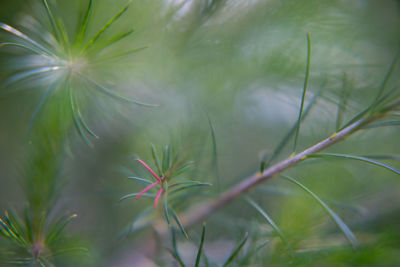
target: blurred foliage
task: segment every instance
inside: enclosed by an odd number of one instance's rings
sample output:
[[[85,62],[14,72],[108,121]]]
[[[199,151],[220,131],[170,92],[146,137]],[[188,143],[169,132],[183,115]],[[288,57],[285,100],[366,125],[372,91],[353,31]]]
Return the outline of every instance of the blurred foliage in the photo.
[[[261,0],[244,1],[236,0],[139,0],[131,2],[124,15],[97,39],[104,44],[115,36],[134,30],[128,37],[85,58],[89,62],[84,71],[96,82],[123,96],[158,104],[157,108],[148,109],[115,100],[103,94],[90,92],[86,83],[76,82],[75,87],[85,123],[101,138],[92,138],[93,148],[89,147],[73,127],[72,113],[64,90],[56,90],[43,106],[34,121],[29,145],[29,122],[43,94],[53,80],[47,76],[34,77],[9,87],[3,84],[38,58],[18,47],[0,47],[0,169],[0,211],[30,209],[37,226],[44,215],[49,225],[66,215],[79,214],[63,231],[62,238],[67,246],[88,248],[84,255],[66,254],[54,260],[55,266],[147,266],[156,263],[162,266],[175,266],[176,262],[161,248],[171,247],[170,243],[150,243],[156,235],[151,227],[144,227],[138,219],[152,199],[117,201],[123,196],[143,189],[143,185],[128,180],[127,176],[150,177],[134,159],[138,157],[151,163],[150,142],[158,148],[167,143],[181,153],[182,160],[196,162],[183,178],[214,184],[209,193],[199,190],[173,205],[176,213],[219,193],[216,184],[222,191],[260,169],[260,162],[271,155],[283,136],[296,123],[302,91],[307,51],[306,31],[311,37],[310,81],[305,100],[305,110],[315,94],[324,87],[301,125],[297,146],[298,152],[335,132],[339,121],[344,124],[374,100],[400,44],[400,2],[396,0],[360,0],[352,1],[303,0],[295,1]],[[313,159],[285,172],[317,195],[344,221],[358,239],[359,247],[351,248],[340,230],[313,198],[283,179],[274,179],[252,191],[251,196],[276,224],[288,240],[286,245],[266,220],[240,199],[208,219],[200,266],[224,265],[248,232],[247,240],[235,256],[232,265],[253,266],[399,266],[400,183],[395,173],[357,161]],[[51,26],[41,0],[1,0],[0,21],[12,26],[46,44]],[[400,150],[398,126],[369,128],[328,149],[329,153],[359,155],[396,155]],[[56,17],[63,19],[68,37],[77,36],[89,1],[73,0],[48,0]],[[93,5],[83,43],[88,41],[129,2],[124,0],[96,0]],[[188,266],[195,265],[202,229],[188,229],[189,240],[177,232],[177,251]],[[399,96],[400,66],[396,67],[386,87],[387,91],[395,90],[394,96]],[[1,265],[9,259],[3,256],[10,247],[7,238],[0,238]],[[145,46],[149,48],[128,56],[116,57],[122,52]],[[273,163],[290,155],[291,145],[285,147]],[[400,169],[398,157],[379,160]],[[9,32],[1,31],[0,43],[11,39]],[[162,218],[162,208],[149,212],[156,218]],[[399,121],[399,113],[394,113],[387,121]],[[158,256],[148,259],[149,251],[159,251]],[[94,64],[97,59],[105,59],[102,65]],[[121,240],[128,229],[131,233]]]

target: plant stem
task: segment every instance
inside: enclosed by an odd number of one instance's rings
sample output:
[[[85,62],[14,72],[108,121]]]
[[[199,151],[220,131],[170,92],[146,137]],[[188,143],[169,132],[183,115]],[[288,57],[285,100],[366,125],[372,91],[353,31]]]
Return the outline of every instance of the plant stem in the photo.
[[[318,152],[346,138],[370,123],[382,117],[383,114],[359,120],[340,131],[301,152],[268,168],[262,173],[256,173],[246,178],[241,182],[224,193],[218,198],[191,208],[180,216],[183,225],[187,228],[192,226],[199,222],[203,221],[212,214],[218,210],[231,202],[259,184],[266,181],[294,165],[306,159],[308,155]]]

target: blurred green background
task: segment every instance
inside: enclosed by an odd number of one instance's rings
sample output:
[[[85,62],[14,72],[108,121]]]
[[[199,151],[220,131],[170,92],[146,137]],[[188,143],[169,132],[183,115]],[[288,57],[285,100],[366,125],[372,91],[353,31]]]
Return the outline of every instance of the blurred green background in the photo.
[[[143,46],[149,48],[130,56],[108,61],[90,70],[91,75],[99,82],[108,84],[122,95],[161,105],[157,109],[132,106],[82,88],[82,93],[87,100],[81,111],[91,128],[100,136],[92,148],[86,145],[76,132],[63,129],[63,106],[51,98],[38,115],[33,128],[33,145],[28,144],[28,125],[33,112],[46,86],[45,78],[17,84],[11,94],[3,85],[0,90],[5,92],[0,98],[0,212],[11,209],[22,210],[26,202],[26,186],[29,175],[38,175],[52,164],[56,167],[45,174],[57,176],[56,191],[60,197],[51,214],[77,213],[78,217],[68,227],[69,234],[79,237],[89,249],[89,253],[78,260],[77,266],[147,266],[135,264],[147,256],[141,253],[143,241],[151,238],[151,229],[138,231],[121,240],[120,236],[150,200],[127,200],[118,204],[120,196],[141,190],[142,186],[126,179],[127,175],[147,175],[132,158],[137,156],[151,163],[150,142],[160,149],[167,144],[178,144],[187,161],[196,160],[196,168],[189,178],[215,183],[215,170],[213,166],[213,148],[208,115],[216,134],[218,167],[222,191],[259,169],[260,155],[272,152],[283,136],[296,121],[299,108],[306,62],[306,33],[310,32],[312,45],[310,82],[305,104],[323,86],[322,94],[301,128],[298,152],[335,132],[337,110],[344,87],[349,96],[343,120],[348,120],[372,101],[399,47],[400,41],[400,2],[396,0],[333,0],[290,0],[212,1],[136,0],[105,36],[136,29],[131,36],[99,55],[113,57],[117,52]],[[256,257],[247,266],[400,266],[400,182],[394,173],[358,162],[314,160],[285,172],[301,181],[328,203],[343,219],[354,232],[361,245],[356,251],[349,248],[339,230],[319,206],[291,184],[279,179],[269,181],[251,193],[280,227],[297,253],[294,260],[280,255],[280,249],[273,237],[271,245],[264,248],[267,257]],[[245,232],[270,231],[265,221],[243,201],[239,200],[211,218],[208,223],[206,250],[215,262],[221,262],[227,255],[226,249]],[[399,154],[399,127],[386,127],[361,131],[344,142],[329,148],[330,152],[358,155]],[[3,0],[0,4],[0,20],[19,29],[29,29],[32,17],[41,21],[44,13],[39,1]],[[125,0],[96,0],[88,28],[87,40],[126,4]],[[64,20],[70,35],[74,34],[76,23],[86,6],[86,1],[57,0],[57,12]],[[24,64],[25,52],[0,48],[0,79],[4,80]],[[62,142],[63,154],[42,154],[34,139]],[[398,87],[400,79],[398,66],[388,85],[388,90]],[[191,261],[197,248],[184,245],[181,252]],[[190,203],[203,202],[206,196],[193,195]],[[43,165],[35,165],[35,154],[41,154]],[[292,152],[290,143],[280,158],[286,157]],[[59,124],[48,124],[50,113]],[[399,161],[389,160],[390,165],[400,167]],[[7,40],[9,34],[3,31],[0,40]],[[56,138],[52,133],[67,133]]]

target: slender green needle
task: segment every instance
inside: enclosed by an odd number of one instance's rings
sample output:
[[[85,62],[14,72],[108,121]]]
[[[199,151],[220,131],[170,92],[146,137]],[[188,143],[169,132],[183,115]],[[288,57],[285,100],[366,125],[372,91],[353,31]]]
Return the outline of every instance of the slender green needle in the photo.
[[[67,83],[68,88],[69,100],[70,107],[72,114],[75,127],[77,131],[82,138],[85,142],[88,145],[92,147],[93,146],[90,140],[88,139],[81,126],[81,124],[75,109],[75,105],[74,100],[72,93],[72,89],[73,90],[69,83]]]
[[[400,121],[389,121],[385,122],[380,122],[371,124],[364,127],[364,129],[376,128],[380,127],[395,126],[400,126]]]
[[[42,2],[46,10],[46,12],[48,16],[51,26],[53,29],[53,31],[57,40],[60,41],[61,39],[60,33],[59,32],[59,28],[57,27],[57,23],[53,14],[48,4],[47,0],[42,0]]]
[[[238,255],[241,250],[245,244],[248,238],[248,233],[246,233],[245,236],[232,253],[222,266],[223,267],[225,267],[232,263],[233,261]]]
[[[120,198],[119,201],[120,202],[126,199],[135,197],[139,195],[139,193],[130,193],[132,194],[128,194]],[[155,194],[145,193],[144,194],[140,195],[145,197],[154,198],[155,196]]]
[[[110,46],[127,37],[133,33],[134,31],[133,29],[126,32],[116,35],[113,37],[104,42],[101,46],[101,50],[105,49],[106,47]]]
[[[245,200],[262,215],[267,221],[278,235],[285,245],[288,245],[288,242],[285,236],[276,224],[264,210],[253,200],[249,197],[245,197]]]
[[[175,258],[181,267],[185,267],[185,265],[181,257],[180,256],[177,246],[175,231],[174,227],[171,227],[171,235],[173,251],[172,252],[173,257]]]
[[[129,176],[128,179],[130,179],[145,183],[149,184],[153,184],[153,182],[149,180],[143,178],[131,176]]]
[[[2,42],[4,43],[0,43],[0,48],[6,46],[14,46],[26,49],[27,50],[36,54],[40,54],[39,55],[43,53],[44,52],[38,49],[32,48],[22,44],[11,42]]]
[[[313,199],[317,201],[330,216],[341,230],[345,236],[347,240],[351,243],[353,247],[357,247],[358,243],[356,238],[350,229],[343,221],[330,207],[308,188],[296,180],[291,177],[283,175],[280,176],[295,184],[298,186],[310,195]]]
[[[273,152],[271,157],[270,157],[266,163],[264,168],[267,168],[273,160],[277,158],[279,156],[283,149],[288,143],[288,142],[293,135],[296,131],[298,126],[298,121],[296,121],[296,122],[284,137],[278,145]],[[320,96],[323,88],[324,88],[326,81],[324,81],[320,88],[313,96],[313,97],[305,109],[303,113],[303,115],[301,119],[303,120],[305,119]]]
[[[179,218],[175,212],[172,208],[169,208],[169,211],[174,219],[180,230],[185,237],[187,239],[188,239],[188,235],[183,226]]]
[[[130,0],[127,5],[122,9],[111,19],[103,26],[100,30],[86,45],[83,49],[81,53],[83,53],[94,44],[101,35],[115,22],[126,12],[131,2]]]
[[[398,62],[400,58],[400,50],[399,50],[393,60],[386,74],[379,90],[376,97],[374,99],[374,103],[373,101],[371,111],[374,112],[379,100],[383,93],[387,85],[388,81],[389,81]]]
[[[170,192],[171,195],[184,190],[196,188],[194,187],[207,187],[212,186],[212,184],[206,183],[193,183],[195,184],[191,184],[184,186],[183,186],[179,188],[175,189]]]
[[[203,248],[205,237],[205,233],[206,227],[204,222],[203,224],[201,238],[201,240],[199,246],[199,247],[196,258],[195,267],[199,267],[201,256]]]
[[[158,171],[158,175],[161,176],[162,176],[162,173],[160,160],[158,156],[157,151],[154,145],[152,143],[151,145],[151,149],[152,157]]]
[[[400,170],[397,169],[387,164],[371,159],[366,157],[349,155],[345,154],[322,153],[317,153],[319,154],[312,154],[307,156],[310,158],[335,158],[348,159],[352,159],[364,162],[385,168],[397,174],[400,174]]]
[[[211,119],[207,113],[207,116],[210,129],[212,141],[212,166],[214,171],[215,177],[216,188],[217,192],[220,192],[220,178],[218,168],[218,163],[217,144],[216,139],[215,130],[212,123]]]
[[[11,26],[0,22],[0,28],[26,41],[37,48],[41,50],[44,54],[55,56],[55,54],[38,43],[29,37],[25,34]]]
[[[162,198],[163,204],[163,209],[165,218],[169,226],[170,224],[171,226],[171,222],[168,210],[168,207],[166,195],[165,193]]]
[[[300,129],[301,120],[303,112],[303,110],[306,94],[308,84],[310,68],[311,52],[311,44],[310,35],[311,34],[307,33],[307,62],[305,76],[303,89],[299,114],[297,121],[297,125],[294,142],[293,152],[297,151],[296,150],[298,137]]]
[[[342,90],[339,103],[338,102],[338,107],[336,121],[336,131],[339,131],[341,123],[342,123],[343,114],[345,113],[348,100],[349,92],[348,87],[348,78],[347,73],[344,73],[343,81]]]
[[[31,117],[28,128],[28,139],[30,143],[31,141],[31,133],[34,121],[41,108],[50,95],[61,85],[61,83],[60,81],[54,84],[49,88],[47,90],[42,96],[37,105]]]
[[[95,88],[101,92],[114,98],[120,100],[124,101],[141,106],[148,107],[157,107],[157,105],[149,104],[136,101],[129,98],[124,97],[99,84],[93,80],[87,77],[80,74],[80,76],[93,85],[94,87]]]
[[[75,44],[79,44],[83,41],[87,28],[89,20],[89,17],[91,13],[93,1],[91,0],[89,0],[87,9],[83,17],[82,24],[80,24],[80,27],[78,31],[78,34],[76,35]]]

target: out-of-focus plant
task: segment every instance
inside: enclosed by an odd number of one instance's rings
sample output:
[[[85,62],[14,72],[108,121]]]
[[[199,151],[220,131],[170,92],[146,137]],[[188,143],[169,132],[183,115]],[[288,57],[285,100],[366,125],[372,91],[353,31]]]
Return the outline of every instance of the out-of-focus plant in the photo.
[[[71,37],[61,16],[53,11],[50,4],[47,0],[42,0],[50,27],[49,31],[42,25],[38,30],[41,36],[30,36],[11,26],[0,22],[0,29],[9,33],[15,39],[0,43],[0,48],[13,47],[22,49],[34,56],[27,64],[18,65],[15,71],[4,82],[4,87],[11,88],[29,87],[25,84],[36,79],[44,83],[49,83],[34,111],[29,126],[29,133],[36,117],[42,107],[52,95],[60,91],[63,97],[57,101],[66,101],[70,107],[70,111],[76,130],[87,144],[92,144],[87,135],[98,139],[96,134],[89,128],[82,115],[82,108],[87,100],[79,96],[83,90],[93,90],[118,100],[149,107],[156,106],[144,103],[122,96],[98,82],[94,77],[98,69],[104,67],[104,63],[109,67],[110,60],[126,57],[147,47],[142,47],[128,50],[109,53],[103,51],[122,41],[133,33],[132,29],[120,34],[116,34],[110,37],[104,38],[103,35],[112,28],[129,8],[131,1],[115,15],[89,39],[86,37],[90,19],[93,15],[93,1],[89,0],[87,8],[78,24],[77,29]],[[23,56],[25,58],[29,58],[28,54]]]
[[[247,92],[243,88],[262,82],[253,72],[261,73],[265,58],[256,56],[252,42],[259,42],[258,37],[237,26],[262,28],[263,10],[287,27],[272,10],[294,9],[293,20],[298,22],[296,2],[281,2],[279,9],[274,1],[250,1],[246,3],[239,1],[145,1],[139,7],[159,8],[162,30],[154,33],[159,39],[162,35],[173,49],[159,56],[157,48],[143,65],[148,64],[151,80],[162,84],[160,92],[170,109],[162,109],[159,115],[139,116],[143,125],[128,133],[113,129],[114,136],[100,148],[91,144],[97,136],[84,118],[97,99],[96,92],[121,101],[149,107],[154,106],[125,97],[108,86],[108,79],[100,77],[106,72],[118,72],[118,62],[143,49],[126,42],[133,29],[113,31],[127,14],[131,0],[97,28],[90,23],[96,19],[94,8],[99,1],[85,0],[74,30],[60,12],[61,1],[40,0],[40,9],[46,16],[39,22],[34,19],[29,30],[0,23],[0,29],[7,40],[0,43],[0,52],[16,52],[23,63],[8,67],[2,87],[5,93],[21,89],[40,87],[43,92],[30,120],[28,134],[31,141],[22,186],[26,202],[23,217],[17,212],[5,212],[0,221],[0,264],[24,264],[30,266],[71,266],[76,252],[88,252],[83,258],[97,253],[117,266],[146,266],[136,259],[146,257],[162,266],[320,266],[340,262],[342,257],[361,265],[379,262],[379,250],[372,248],[377,243],[383,244],[385,256],[400,251],[398,245],[387,244],[391,239],[375,240],[376,236],[357,231],[361,228],[347,216],[345,210],[361,210],[345,200],[330,200],[310,183],[316,180],[310,173],[325,163],[333,163],[336,169],[345,161],[365,163],[399,176],[400,170],[385,161],[399,159],[398,155],[361,154],[344,151],[338,144],[358,133],[365,133],[377,128],[399,125],[400,97],[396,78],[400,54],[395,55],[379,86],[366,86],[374,95],[373,99],[356,112],[365,100],[351,102],[352,76],[343,70],[323,79],[317,92],[308,90],[314,76],[311,34],[306,35],[305,64],[303,85],[291,126],[281,140],[273,140],[274,149],[265,149],[254,133],[262,123],[244,124],[228,129],[238,114],[230,114],[234,96],[240,101]],[[87,246],[85,237],[72,237],[64,230],[77,215],[59,216],[63,189],[60,182],[67,165],[79,157],[68,133],[72,128],[91,149],[80,170],[90,169],[86,165],[90,160],[99,175],[108,163],[115,167],[113,151],[135,152],[135,175],[129,175],[126,188],[119,179],[110,179],[110,183],[90,179],[95,173],[92,169],[76,187],[87,186],[96,197],[94,201],[97,207],[103,204],[96,202],[99,198],[106,199],[103,203],[110,203],[122,195],[121,191],[136,192],[121,196],[120,201],[130,199],[117,206],[112,204],[108,216],[95,217],[91,208],[78,197],[76,205],[87,213],[98,243]],[[333,123],[323,140],[312,138],[301,138],[319,101],[324,101]],[[278,46],[268,58],[272,66],[267,70],[292,77],[288,65],[294,64],[291,51],[270,41],[269,46]],[[148,139],[155,143],[165,143],[168,136],[161,130],[167,123],[170,129],[178,128],[178,144],[185,138],[186,146],[166,145],[159,154],[155,146],[151,145],[151,162],[143,151]],[[103,231],[110,235],[121,232],[128,218],[135,217],[121,239],[105,240]],[[313,10],[303,10],[305,17],[318,16],[322,2],[312,1]],[[213,68],[200,65],[213,57],[230,61]],[[182,88],[180,101],[171,100],[167,87]],[[342,89],[334,82],[335,96],[326,88],[330,79],[340,79]],[[176,114],[190,121],[188,129],[181,130]],[[100,266],[108,263],[87,260],[81,262],[81,266]],[[129,205],[121,221],[116,211],[124,205]],[[239,113],[251,110],[249,118],[260,110],[249,105]],[[102,220],[114,222],[106,229],[97,226]],[[235,41],[252,37],[252,41],[242,46]],[[235,140],[235,130],[249,133]],[[324,170],[319,180],[327,182],[328,171]],[[235,13],[235,24],[231,18],[230,8],[240,12]],[[225,140],[218,139],[218,131],[225,131]],[[263,154],[258,162],[255,155],[261,149]],[[397,258],[388,258],[390,264],[399,263]],[[223,113],[215,121],[213,111]],[[260,97],[261,106],[267,106],[266,99]],[[42,122],[34,123],[40,112]],[[243,172],[239,164],[249,164]],[[144,167],[147,177],[136,167]],[[273,131],[280,132],[280,128],[270,126]],[[236,76],[231,80],[225,81],[228,75]],[[282,187],[268,187],[272,182]],[[315,128],[323,134],[322,125]],[[226,25],[215,30],[213,25]],[[233,91],[243,89],[243,95]],[[320,152],[328,148],[336,151]],[[270,205],[271,196],[277,196]],[[211,233],[223,233],[215,237]],[[203,228],[196,228],[202,222]]]

